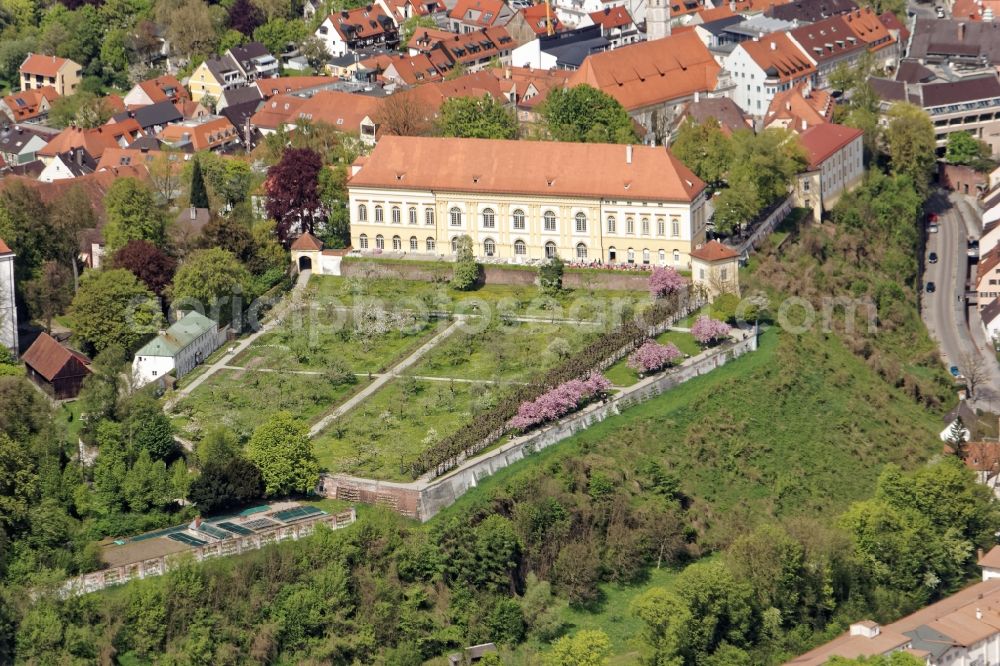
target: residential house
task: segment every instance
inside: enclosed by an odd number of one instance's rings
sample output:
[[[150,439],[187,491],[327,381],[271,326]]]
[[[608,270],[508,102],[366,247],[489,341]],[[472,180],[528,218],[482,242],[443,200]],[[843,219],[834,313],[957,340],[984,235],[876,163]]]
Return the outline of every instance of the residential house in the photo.
[[[540,69],[579,69],[588,57],[608,50],[612,44],[602,33],[601,27],[596,24],[559,32],[553,35],[543,35],[534,40],[514,48],[511,55],[511,64],[516,67],[530,67]]]
[[[59,131],[35,125],[18,125],[5,125],[0,132],[0,156],[9,168],[35,161],[38,153]]]
[[[251,42],[244,45],[231,47],[225,54],[234,61],[242,73],[246,82],[251,83],[259,79],[264,79],[278,76],[280,71],[280,65],[278,61],[261,42]]]
[[[136,121],[130,118],[113,124],[107,124],[96,128],[86,129],[75,127],[68,127],[55,136],[42,148],[37,153],[38,157],[47,164],[57,156],[68,152],[72,149],[81,148],[93,159],[99,160],[105,149],[112,148],[126,147],[136,138],[142,135],[141,129]]]
[[[253,148],[262,135],[253,125],[251,120],[261,104],[259,100],[227,106],[218,113],[231,123],[237,131],[240,141],[248,150]]]
[[[695,247],[690,253],[691,261],[691,269],[693,284],[702,288],[709,297],[713,299],[724,292],[739,295],[739,254],[717,240],[713,240]]]
[[[38,179],[44,182],[52,182],[56,180],[77,178],[92,173],[96,170],[97,160],[93,157],[81,146],[56,155],[48,160]]]
[[[18,336],[17,312],[15,301],[14,261],[16,256],[9,246],[0,237],[0,345],[6,346],[15,356],[19,353]]]
[[[504,26],[516,45],[520,45],[531,41],[542,35],[548,34],[550,23],[554,33],[564,28],[556,13],[547,8],[546,2],[519,9]]]
[[[213,103],[218,101],[225,91],[244,86],[247,82],[246,75],[235,60],[229,54],[219,58],[214,58],[203,61],[192,73],[188,81],[192,101],[199,102],[206,98],[210,99]]]
[[[225,336],[220,332],[216,321],[196,311],[190,311],[167,329],[141,348],[136,354],[133,361],[133,377],[139,387],[162,379],[171,372],[175,372],[175,379],[181,378],[202,362],[223,343]]]
[[[746,113],[762,118],[776,94],[804,82],[814,83],[817,71],[813,62],[786,33],[774,33],[763,38],[759,41],[747,41],[739,43],[725,60],[725,67],[735,85],[732,91],[732,98]]]
[[[354,162],[348,182],[352,247],[364,253],[392,253],[398,256],[452,255],[462,234],[472,237],[477,257],[487,261],[520,262],[558,256],[569,260],[646,265],[667,265],[689,269],[691,250],[705,241],[706,218],[705,185],[665,148],[647,146],[383,136],[370,155]]]
[[[393,84],[405,86],[411,86],[441,80],[442,76],[427,54],[419,53],[414,55],[401,54],[395,55],[381,54],[361,62],[362,67],[376,72],[377,77],[385,84]]]
[[[786,662],[786,666],[822,666],[836,656],[852,659],[863,657],[888,656],[901,650],[915,656],[928,666],[951,666],[996,663],[1000,650],[1000,547],[995,547],[979,560],[983,580],[884,627],[870,619],[853,623],[846,632],[829,642]]]
[[[641,41],[641,37],[638,27],[624,6],[606,7],[602,10],[588,15],[594,24],[601,26],[602,34],[610,43],[612,48],[616,48]]]
[[[813,126],[833,122],[834,101],[830,92],[814,88],[808,83],[804,82],[787,90],[777,93],[773,99],[764,117],[763,124],[765,128],[776,127],[791,129],[797,132],[801,132]]]
[[[188,92],[175,76],[167,74],[140,82],[131,88],[123,99],[124,105],[130,109],[138,107],[147,106],[167,101],[175,104],[190,100]]]
[[[852,0],[796,0],[791,2],[769,6],[765,12],[767,16],[790,21],[795,21],[803,23],[816,23],[833,16],[846,14],[857,9],[857,4]]]
[[[1000,19],[1000,1],[996,0],[954,0],[951,9],[951,16],[955,19],[973,21],[985,21],[989,22]]]
[[[125,121],[129,119],[134,119],[144,133],[148,135],[155,135],[168,125],[185,120],[184,116],[174,103],[168,100],[143,106],[117,114],[108,122],[112,124]]]
[[[449,26],[452,31],[458,33],[474,32],[485,28],[502,27],[513,17],[514,11],[502,0],[458,0],[448,14]]]
[[[54,88],[59,97],[73,94],[82,80],[82,67],[74,61],[60,57],[37,54],[29,54],[19,68],[20,78],[20,86],[22,91],[35,90],[50,86]]]
[[[694,100],[695,95],[707,93],[716,89],[720,67],[712,55],[694,32],[686,32],[661,39],[631,45],[588,57],[569,81],[570,86],[588,84],[609,94],[621,103],[631,117],[655,137],[662,141],[667,137],[679,111],[683,105]]]
[[[509,102],[504,86],[496,76],[489,71],[480,71],[455,78],[426,84],[393,94],[411,98],[414,108],[423,114],[423,121],[432,125],[438,118],[440,110],[446,100],[458,97],[481,97],[489,95],[499,102],[504,103]]]
[[[100,160],[97,164],[94,170],[99,171],[113,169],[118,167],[137,166],[144,166],[148,169],[149,165],[162,153],[158,150],[154,150],[131,148],[115,148],[105,150]]]
[[[63,346],[44,331],[35,340],[22,357],[26,369],[27,377],[47,395],[54,400],[71,400],[77,397],[83,385],[85,378],[91,374],[90,359],[81,353]]]
[[[867,43],[858,38],[843,16],[838,15],[792,30],[788,34],[794,43],[815,63],[817,70],[817,85],[821,88],[826,88],[830,74],[841,65],[851,67],[855,65],[868,48]]]
[[[251,103],[258,103],[264,99],[261,89],[258,86],[253,85],[227,90],[223,92],[216,105],[216,111],[220,114],[226,107],[241,105]]]
[[[520,124],[538,122],[538,107],[545,99],[550,90],[565,87],[572,73],[566,70],[542,70],[527,68],[505,67],[491,70],[491,74],[498,79],[505,99],[509,103],[514,105]]]
[[[290,125],[300,119],[327,124],[342,132],[358,135],[362,141],[368,144],[374,143],[378,128],[374,120],[378,115],[380,99],[372,96],[334,91],[321,91],[303,102],[287,116],[285,122]]]
[[[995,218],[991,220],[984,220],[984,225],[979,242],[979,246],[981,254],[986,252],[1000,244],[1000,219]]]
[[[916,18],[906,55],[924,64],[936,64],[946,61],[951,64],[968,67],[982,67],[984,63],[993,66],[1000,65],[1000,22],[992,22],[940,19]]]
[[[514,42],[505,28],[495,27],[454,35],[437,43],[431,50],[429,54],[432,60],[441,71],[447,71],[459,65],[469,72],[477,72],[491,65],[498,63],[502,66],[510,64]]]
[[[259,80],[253,85],[260,90],[262,99],[267,100],[277,95],[323,89],[328,86],[338,85],[342,83],[336,78],[329,76],[297,76],[293,77],[284,77]]]
[[[813,210],[814,220],[820,221],[823,213],[830,210],[844,193],[848,192],[861,183],[864,174],[862,130],[831,123],[813,125],[799,134],[799,141],[805,151],[807,159],[807,170],[797,176],[795,192],[798,205]]]
[[[986,333],[987,339],[994,343],[994,345],[1000,344],[1000,299],[994,299],[980,311],[980,318]]]
[[[294,125],[294,115],[298,109],[308,98],[291,94],[279,94],[268,99],[251,117],[250,121],[252,126],[266,136],[275,132],[284,125]]]
[[[380,5],[368,5],[350,11],[346,10],[329,15],[314,33],[323,43],[328,53],[333,57],[341,56],[367,48],[382,46],[392,49],[399,44],[399,33],[397,25]]]
[[[206,119],[172,124],[164,128],[157,136],[160,140],[174,148],[189,152],[199,152],[205,150],[219,151],[236,146],[240,143],[240,136],[233,124],[226,117],[214,116]]]
[[[683,105],[678,112],[676,127],[678,130],[682,124],[689,120],[697,124],[712,120],[718,123],[722,132],[729,137],[735,132],[742,130],[753,130],[753,121],[728,97],[706,97],[696,93],[694,100]]]
[[[717,59],[721,62],[742,42],[759,41],[772,34],[794,30],[799,24],[793,21],[786,21],[761,14],[757,14],[749,17],[738,15],[717,20],[709,24],[694,26],[693,30],[710,49]]]
[[[975,280],[977,296],[977,309],[981,312],[1000,295],[1000,246],[995,246],[985,252],[981,249]]]
[[[0,99],[0,115],[6,115],[12,122],[21,123],[36,123],[43,122],[47,117],[52,104],[59,96],[55,89],[49,85],[41,88],[13,93]]]
[[[895,81],[911,84],[919,84],[932,82],[937,78],[936,74],[930,69],[916,61],[911,59],[903,59],[899,64],[895,74]]]
[[[868,51],[874,55],[875,66],[885,69],[894,69],[898,64],[900,56],[900,45],[886,24],[868,7],[863,7],[844,15],[844,19],[857,38],[866,44]]]

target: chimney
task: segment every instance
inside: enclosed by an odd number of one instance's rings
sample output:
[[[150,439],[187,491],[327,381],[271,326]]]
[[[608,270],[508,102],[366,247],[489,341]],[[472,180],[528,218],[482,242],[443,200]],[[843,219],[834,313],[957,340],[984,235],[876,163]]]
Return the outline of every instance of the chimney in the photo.
[[[965,22],[960,22],[957,27],[958,37],[958,41],[964,41],[965,33]]]
[[[84,152],[82,148],[78,148],[75,152],[76,161],[78,166],[82,166],[83,160],[83,154]]]
[[[983,618],[983,614],[980,608],[977,607],[975,613],[976,619],[978,620],[982,620]]]
[[[626,164],[632,164],[633,150],[633,146],[630,144],[626,146]]]
[[[699,103],[700,97],[700,92],[695,90],[694,95],[694,103]]]
[[[850,636],[862,636],[871,639],[877,637],[880,633],[880,628],[878,624],[870,620],[864,620],[850,625]]]
[[[776,42],[772,41],[770,43],[770,48],[772,51],[776,51]]]
[[[504,72],[505,79],[510,80],[512,77],[512,72],[511,68],[506,68]]]
[[[804,131],[808,129],[808,124],[806,119],[802,119],[801,126],[802,124],[802,131]]]

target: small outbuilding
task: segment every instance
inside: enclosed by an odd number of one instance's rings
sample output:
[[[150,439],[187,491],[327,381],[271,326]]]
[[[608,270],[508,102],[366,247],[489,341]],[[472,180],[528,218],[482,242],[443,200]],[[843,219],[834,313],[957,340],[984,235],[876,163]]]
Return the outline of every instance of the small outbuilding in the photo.
[[[135,380],[139,386],[158,380],[173,371],[178,379],[192,370],[220,346],[224,339],[224,334],[220,333],[217,321],[192,310],[140,349],[136,354],[133,361],[133,373]]]
[[[25,364],[28,378],[46,393],[50,397],[56,400],[71,400],[77,397],[82,387],[84,379],[90,374],[90,359],[79,352],[67,348],[43,331],[21,358]]]
[[[716,240],[712,240],[695,248],[690,252],[693,281],[695,285],[701,285],[712,299],[722,293],[740,294],[738,268],[739,253]]]
[[[312,233],[304,232],[290,245],[290,252],[294,271],[299,272],[309,270],[314,274],[332,275],[337,276],[341,275],[340,268],[342,257],[350,250],[325,250],[323,242]]]

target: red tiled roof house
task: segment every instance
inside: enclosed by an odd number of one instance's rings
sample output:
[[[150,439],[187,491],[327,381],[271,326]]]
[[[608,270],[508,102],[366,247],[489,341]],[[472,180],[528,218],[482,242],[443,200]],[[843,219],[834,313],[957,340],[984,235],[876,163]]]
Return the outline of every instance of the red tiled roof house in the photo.
[[[25,364],[28,378],[50,397],[56,400],[66,400],[75,399],[81,390],[84,380],[90,373],[90,359],[78,352],[66,348],[43,331],[25,353],[22,360]]]

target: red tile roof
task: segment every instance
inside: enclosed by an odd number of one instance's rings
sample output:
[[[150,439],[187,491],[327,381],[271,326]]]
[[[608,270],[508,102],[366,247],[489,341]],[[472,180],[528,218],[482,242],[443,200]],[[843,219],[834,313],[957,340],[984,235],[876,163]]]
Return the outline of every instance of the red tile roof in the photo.
[[[418,28],[414,33],[407,44],[407,49],[417,50],[425,53],[435,48],[437,44],[456,35],[449,31],[432,28]]]
[[[20,67],[20,72],[48,77],[55,77],[63,66],[68,63],[74,63],[68,59],[59,57],[39,54],[29,54]]]
[[[706,185],[664,147],[576,143],[384,136],[359,171],[349,181],[349,187],[389,187],[394,189],[443,190],[455,192],[508,193],[543,196],[573,196],[623,198],[637,200],[691,202],[703,192]]]
[[[812,126],[830,122],[833,117],[833,100],[829,91],[810,89],[807,83],[803,82],[785,91],[777,93],[771,102],[765,117],[765,127],[777,124],[788,127],[798,132]]]
[[[276,130],[280,125],[290,122],[289,118],[305,103],[306,99],[298,96],[287,94],[280,94],[269,99],[251,116],[251,124],[257,128]]]
[[[86,368],[90,363],[90,359],[80,353],[67,349],[50,336],[43,332],[36,339],[22,357],[24,363],[50,382],[69,364],[75,360]]]
[[[384,54],[360,62],[362,66],[371,69],[379,69],[384,75],[391,67],[397,78],[407,85],[415,85],[442,79],[441,75],[427,54],[419,53],[412,56],[401,54],[392,55]]]
[[[695,32],[687,32],[657,40],[639,43],[588,56],[570,80],[570,86],[588,84],[613,96],[629,111],[660,104],[669,100],[681,99],[695,93],[714,90],[721,67]]]
[[[561,28],[560,22],[554,11],[550,12],[547,16],[546,3],[541,3],[527,8],[521,9],[519,13],[523,16],[528,26],[534,31],[536,35],[542,35],[547,34],[547,30],[548,20],[551,18],[553,29],[557,31]]]
[[[506,6],[503,0],[459,0],[449,13],[449,17],[465,24],[486,27],[492,26]]]
[[[288,123],[294,123],[296,119],[303,118],[316,122],[326,123],[341,131],[352,133],[358,133],[362,119],[375,116],[381,100],[375,97],[338,91],[321,91],[300,105],[297,110],[290,115]]]
[[[614,7],[606,7],[601,11],[594,12],[589,15],[594,23],[602,26],[605,31],[626,26],[633,24],[633,20],[624,6],[618,5]]]
[[[885,25],[869,7],[863,7],[844,15],[848,25],[858,38],[867,43],[870,50],[876,51],[890,46],[896,42]]]
[[[763,37],[758,41],[744,41],[739,44],[755,62],[762,69],[770,76],[778,77],[780,81],[786,81],[807,76],[815,72],[815,67],[805,54],[789,37],[786,33],[773,33]]]
[[[187,134],[192,146],[197,151],[213,149],[233,142],[239,135],[235,127],[229,119],[224,117],[220,117],[203,122],[167,125],[157,136],[162,140],[169,143],[183,142]]]
[[[350,42],[356,40],[383,35],[387,31],[383,25],[383,20],[394,27],[395,23],[380,5],[368,5],[351,10],[334,13],[329,15],[328,19],[334,28],[344,40]]]
[[[1,237],[0,239],[0,255],[5,254],[10,254],[13,252]]]
[[[42,88],[19,92],[3,97],[3,102],[13,115],[12,120],[18,122],[35,118],[46,112],[51,105],[59,96],[54,87],[46,86]],[[43,103],[48,105],[43,108]]]
[[[807,25],[791,30],[790,34],[793,38],[811,58],[822,65],[826,61],[834,61],[849,55],[859,53],[867,48],[867,44],[859,39],[847,24],[845,18],[838,15]]]
[[[898,40],[903,43],[908,43],[910,32],[904,23],[899,20],[892,12],[887,11],[879,16],[880,21],[891,31],[895,30],[898,31]],[[1000,0],[998,0],[998,5],[1000,5]]]
[[[177,102],[190,99],[187,91],[175,76],[168,74],[140,82],[136,86],[144,91],[154,104],[166,101]]]
[[[132,117],[119,122],[91,129],[84,129],[76,127],[67,128],[54,137],[48,144],[38,151],[39,156],[52,157],[75,148],[83,148],[93,158],[99,160],[106,149],[121,147],[119,140],[128,143],[141,134],[141,130],[137,122]]]
[[[810,127],[799,135],[800,142],[806,153],[810,169],[817,169],[830,157],[856,139],[862,136],[863,132],[858,129],[831,123],[827,123]]]
[[[323,249],[323,243],[315,236],[309,232],[305,232],[295,240],[289,248],[293,251],[317,251]]]
[[[715,239],[696,248],[689,253],[691,257],[697,259],[710,262],[719,261],[737,258],[739,254]]]
[[[291,93],[332,83],[340,79],[328,76],[295,76],[291,77],[278,77],[258,80],[255,84],[260,90],[263,97],[267,99],[276,95]]]
[[[701,20],[702,24],[729,17],[735,14],[728,4],[723,4],[719,6],[709,9],[700,9],[697,13]]]

